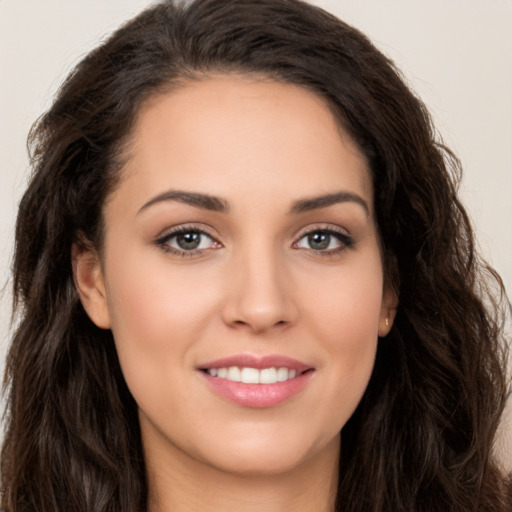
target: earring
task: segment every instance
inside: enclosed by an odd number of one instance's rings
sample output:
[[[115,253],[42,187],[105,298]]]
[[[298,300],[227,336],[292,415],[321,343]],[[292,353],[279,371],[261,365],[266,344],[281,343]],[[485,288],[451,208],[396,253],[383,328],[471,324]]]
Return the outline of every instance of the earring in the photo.
[[[385,319],[385,323],[387,329],[389,326],[389,318],[387,317]],[[381,337],[386,336],[384,335],[383,335],[381,330],[379,328],[378,332],[378,336]]]

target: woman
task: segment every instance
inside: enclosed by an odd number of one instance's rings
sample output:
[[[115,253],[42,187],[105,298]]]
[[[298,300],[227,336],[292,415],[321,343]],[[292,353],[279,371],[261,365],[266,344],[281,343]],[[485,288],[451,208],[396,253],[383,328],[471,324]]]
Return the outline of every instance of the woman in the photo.
[[[392,66],[363,35],[315,7],[291,0],[200,1],[181,6],[168,1],[145,11],[87,56],[67,79],[49,112],[38,123],[30,136],[35,173],[19,207],[13,281],[20,322],[9,353],[7,378],[10,388],[7,431],[2,452],[3,507],[10,512],[40,510],[186,510],[509,511],[511,482],[500,472],[491,450],[507,393],[504,346],[486,278],[501,289],[499,278],[477,258],[468,218],[455,193],[459,162],[436,139],[424,107],[408,90]]]

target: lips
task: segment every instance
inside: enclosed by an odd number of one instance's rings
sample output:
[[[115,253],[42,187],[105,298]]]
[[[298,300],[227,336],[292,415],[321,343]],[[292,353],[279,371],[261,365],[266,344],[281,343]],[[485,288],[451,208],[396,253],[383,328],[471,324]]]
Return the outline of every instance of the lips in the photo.
[[[244,407],[262,408],[276,406],[292,398],[303,390],[310,380],[314,372],[314,368],[310,365],[285,356],[273,355],[258,357],[242,354],[212,361],[202,365],[198,368],[207,385],[214,393],[231,402]]]

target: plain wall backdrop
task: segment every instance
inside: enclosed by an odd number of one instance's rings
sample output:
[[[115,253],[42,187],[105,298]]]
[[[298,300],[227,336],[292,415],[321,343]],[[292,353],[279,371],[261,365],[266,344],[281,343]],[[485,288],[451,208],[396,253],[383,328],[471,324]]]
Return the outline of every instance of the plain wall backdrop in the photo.
[[[312,2],[325,8],[366,33],[381,50],[395,61],[419,96],[425,101],[445,142],[461,159],[465,172],[461,188],[461,194],[473,220],[483,254],[501,273],[510,297],[512,289],[512,0],[317,0]],[[74,64],[119,24],[153,2],[145,0],[0,0],[0,284],[4,289],[0,303],[0,372],[3,367],[10,329],[10,290],[9,271],[13,245],[13,231],[17,206],[29,173],[25,144],[27,134],[33,121],[47,109],[57,88]],[[506,466],[512,470],[512,413],[502,429],[500,444]]]

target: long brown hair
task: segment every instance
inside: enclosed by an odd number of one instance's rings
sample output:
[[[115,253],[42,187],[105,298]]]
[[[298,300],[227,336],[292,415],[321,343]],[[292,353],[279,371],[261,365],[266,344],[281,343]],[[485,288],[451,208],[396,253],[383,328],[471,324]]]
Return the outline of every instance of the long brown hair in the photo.
[[[98,330],[83,311],[72,279],[71,244],[87,240],[102,250],[102,206],[122,171],[127,139],[138,109],[148,97],[170,90],[184,80],[200,80],[212,73],[247,73],[302,86],[325,98],[345,129],[351,133],[371,164],[375,194],[375,207],[383,248],[386,278],[396,289],[401,301],[391,334],[380,342],[372,379],[355,414],[343,429],[337,510],[348,512],[415,511],[511,512],[511,482],[499,470],[492,453],[493,441],[507,395],[505,352],[497,310],[504,291],[500,280],[477,256],[467,215],[455,193],[461,168],[455,157],[441,144],[423,104],[409,91],[394,66],[362,34],[320,9],[296,0],[200,0],[186,3],[164,2],[148,9],[122,27],[81,62],[63,84],[50,110],[34,125],[29,138],[34,173],[18,210],[14,267],[14,306],[19,318],[8,356],[5,379],[8,395],[6,430],[1,456],[2,507],[9,512],[138,511],[147,510],[147,484],[136,406],[123,379],[110,331]]]

